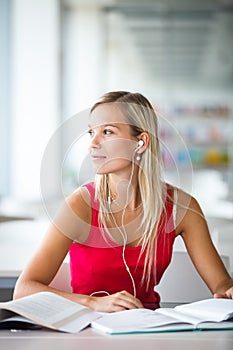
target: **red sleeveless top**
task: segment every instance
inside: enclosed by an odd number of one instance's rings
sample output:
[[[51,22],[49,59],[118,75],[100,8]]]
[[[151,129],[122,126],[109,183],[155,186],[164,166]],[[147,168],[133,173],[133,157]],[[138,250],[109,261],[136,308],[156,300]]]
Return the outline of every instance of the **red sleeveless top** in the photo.
[[[133,295],[133,287],[131,279],[125,267],[122,257],[122,246],[117,246],[110,238],[106,238],[99,226],[98,220],[99,208],[99,202],[94,199],[95,191],[95,183],[90,183],[85,186],[90,193],[92,209],[92,223],[88,239],[84,244],[74,243],[71,245],[69,253],[70,257],[71,283],[73,293],[89,295],[97,292],[104,291],[110,294],[125,290]],[[175,232],[172,213],[173,205],[171,200],[172,196],[172,190],[167,188],[167,195],[165,203],[165,210],[162,214],[158,229],[158,236],[156,254],[155,274],[151,274],[148,290],[145,283],[141,283],[143,272],[145,253],[139,258],[141,246],[126,246],[125,251],[125,259],[135,282],[136,290],[136,297],[140,299],[144,307],[154,309],[159,307],[160,297],[158,293],[154,291],[154,287],[158,284],[164,272],[171,261],[173,245],[175,237]],[[107,294],[98,293],[94,296],[102,296]]]

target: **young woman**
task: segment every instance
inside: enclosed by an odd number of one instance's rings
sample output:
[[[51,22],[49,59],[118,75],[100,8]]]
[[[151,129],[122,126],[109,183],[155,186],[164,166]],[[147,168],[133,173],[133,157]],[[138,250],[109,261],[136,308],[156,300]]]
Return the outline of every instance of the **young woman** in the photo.
[[[160,297],[154,290],[154,286],[158,284],[171,259],[174,240],[178,236],[182,236],[188,252],[197,270],[215,297],[233,298],[233,283],[212,243],[205,218],[196,200],[188,194],[162,181],[161,172],[161,160],[158,136],[157,117],[149,101],[142,94],[119,91],[105,94],[92,108],[90,113],[89,130],[90,137],[89,150],[96,175],[95,182],[83,185],[68,197],[63,208],[50,227],[41,245],[33,258],[20,276],[15,287],[14,299],[40,291],[51,291],[98,311],[108,312],[145,307],[154,309],[159,307]],[[73,293],[62,292],[49,286],[68,252],[70,256],[71,282]]]

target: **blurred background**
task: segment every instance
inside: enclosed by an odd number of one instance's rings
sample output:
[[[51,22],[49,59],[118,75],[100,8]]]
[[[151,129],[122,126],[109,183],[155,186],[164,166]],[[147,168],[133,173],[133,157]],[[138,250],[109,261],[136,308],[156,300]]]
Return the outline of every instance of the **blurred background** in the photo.
[[[20,0],[0,0],[0,167],[0,232],[5,232],[15,242],[15,235],[11,236],[4,225],[8,222],[46,219],[46,212],[41,201],[41,164],[47,145],[57,129],[69,121],[71,117],[89,108],[98,97],[109,90],[127,90],[144,94],[153,104],[160,118],[161,127],[160,131],[166,179],[192,193],[199,201],[209,221],[211,233],[220,252],[229,255],[233,264],[233,53],[233,0]],[[83,178],[77,175],[85,157],[84,142],[76,147],[70,147],[70,155],[64,160],[70,135],[69,131],[60,135],[50,157],[46,175],[46,195],[51,204],[57,200],[62,182],[63,193],[69,193],[83,181],[93,175],[88,173],[90,167],[85,165]],[[3,246],[5,236],[0,236],[0,242]]]

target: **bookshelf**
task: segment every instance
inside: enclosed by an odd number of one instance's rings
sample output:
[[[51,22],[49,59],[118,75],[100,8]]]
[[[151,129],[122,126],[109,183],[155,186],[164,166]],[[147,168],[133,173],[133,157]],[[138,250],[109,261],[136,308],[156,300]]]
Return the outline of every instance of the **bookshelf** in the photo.
[[[206,105],[192,106],[179,104],[170,107],[168,111],[159,112],[160,136],[162,155],[164,167],[166,173],[191,171],[195,172],[199,170],[209,169],[216,170],[221,173],[224,182],[226,182],[229,189],[228,197],[232,200],[233,194],[233,116],[232,110],[229,106],[217,104],[213,105]]]
[[[231,152],[233,140],[232,133],[232,126],[233,126],[231,110],[225,106],[217,106],[213,107],[203,106],[196,108],[175,107],[166,117],[166,120],[163,119],[161,123],[160,138],[162,142],[167,147],[162,147],[163,158],[165,167],[169,168],[174,166],[174,161],[180,165],[184,165],[189,156],[193,166],[199,168],[199,167],[228,168],[232,161],[232,152]]]

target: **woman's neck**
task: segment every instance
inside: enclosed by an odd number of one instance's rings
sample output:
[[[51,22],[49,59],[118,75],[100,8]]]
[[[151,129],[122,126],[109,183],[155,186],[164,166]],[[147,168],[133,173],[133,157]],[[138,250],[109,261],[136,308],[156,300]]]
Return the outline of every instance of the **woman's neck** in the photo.
[[[140,206],[141,202],[141,197],[139,192],[138,183],[136,176],[131,176],[133,177],[129,180],[120,178],[114,174],[109,174],[108,177],[108,194],[109,202],[114,205],[118,206],[120,208],[124,209],[124,208],[131,211],[135,210]]]

